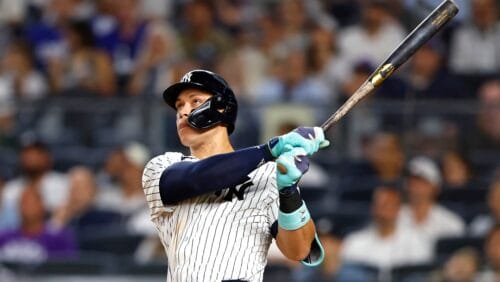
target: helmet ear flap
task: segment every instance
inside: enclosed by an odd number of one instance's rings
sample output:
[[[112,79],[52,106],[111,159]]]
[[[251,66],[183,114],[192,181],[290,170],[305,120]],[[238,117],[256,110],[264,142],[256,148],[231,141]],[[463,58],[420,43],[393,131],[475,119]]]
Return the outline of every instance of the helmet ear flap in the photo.
[[[227,104],[223,96],[218,94],[211,98],[212,100],[213,106],[218,110],[225,110],[227,105]]]

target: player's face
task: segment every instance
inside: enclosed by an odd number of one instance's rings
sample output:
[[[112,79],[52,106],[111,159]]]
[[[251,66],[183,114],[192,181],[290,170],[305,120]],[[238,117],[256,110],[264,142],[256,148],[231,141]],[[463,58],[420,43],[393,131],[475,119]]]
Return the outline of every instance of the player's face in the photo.
[[[210,93],[203,91],[195,89],[188,89],[181,92],[176,101],[175,106],[177,113],[177,123],[176,121],[178,135],[182,144],[188,147],[194,145],[195,142],[199,141],[199,134],[207,130],[202,130],[190,127],[187,121],[188,115],[195,109],[201,105],[207,100],[213,96]]]

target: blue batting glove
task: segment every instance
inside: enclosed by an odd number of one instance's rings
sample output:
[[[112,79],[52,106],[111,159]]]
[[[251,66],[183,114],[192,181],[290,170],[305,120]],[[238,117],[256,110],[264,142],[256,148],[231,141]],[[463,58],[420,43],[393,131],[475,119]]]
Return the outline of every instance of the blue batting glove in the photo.
[[[286,169],[286,173],[284,174],[277,169],[276,170],[277,175],[276,175],[278,190],[291,186],[297,183],[300,179],[304,173],[306,173],[309,167],[309,160],[306,155],[306,151],[302,148],[296,147],[280,155],[276,160],[276,164],[281,166]]]
[[[329,140],[326,140],[322,128],[318,127],[299,127],[284,135],[271,139],[268,143],[269,148],[272,155],[276,158],[286,152],[290,151],[290,148],[299,147],[306,151],[306,155],[311,155],[318,151],[320,148],[324,148],[330,145]]]

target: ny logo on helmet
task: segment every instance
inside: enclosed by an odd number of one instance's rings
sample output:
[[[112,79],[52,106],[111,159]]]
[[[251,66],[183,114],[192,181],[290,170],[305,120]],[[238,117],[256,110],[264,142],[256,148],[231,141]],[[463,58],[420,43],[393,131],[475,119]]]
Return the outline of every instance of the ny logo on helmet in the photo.
[[[191,80],[192,72],[189,72],[183,76],[181,80],[181,82],[190,82]]]

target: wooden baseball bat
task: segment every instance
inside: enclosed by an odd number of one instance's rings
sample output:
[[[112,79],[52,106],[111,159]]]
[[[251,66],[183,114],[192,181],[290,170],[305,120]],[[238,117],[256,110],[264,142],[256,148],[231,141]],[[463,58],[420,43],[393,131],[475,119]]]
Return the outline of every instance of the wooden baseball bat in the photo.
[[[384,61],[341,107],[324,122],[321,126],[324,131],[328,130],[340,120],[344,116],[362,99],[383,83],[388,77],[404,63],[422,46],[432,37],[452,18],[458,13],[458,7],[453,0],[444,0],[441,4],[426,17],[393,51],[385,61]]]
[[[351,110],[356,104],[384,82],[396,70],[404,63],[422,46],[442,28],[452,18],[458,13],[459,9],[453,0],[444,0],[441,4],[430,13],[392,52],[384,62],[380,64],[377,68],[369,77],[336,112],[331,115],[320,127],[326,132]],[[287,171],[285,167],[278,165],[278,170],[285,175]]]

